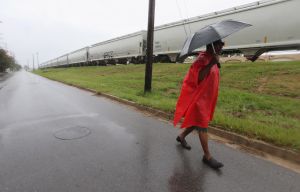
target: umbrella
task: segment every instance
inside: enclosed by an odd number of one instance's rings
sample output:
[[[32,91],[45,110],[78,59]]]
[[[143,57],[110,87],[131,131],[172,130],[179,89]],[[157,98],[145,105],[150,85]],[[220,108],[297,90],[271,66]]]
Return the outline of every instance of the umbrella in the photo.
[[[180,57],[182,57],[189,54],[194,50],[203,46],[214,42],[214,41],[222,39],[246,27],[252,26],[252,25],[245,23],[237,21],[231,20],[225,20],[223,21],[207,26],[199,30],[189,37],[186,40],[182,50],[181,49]]]

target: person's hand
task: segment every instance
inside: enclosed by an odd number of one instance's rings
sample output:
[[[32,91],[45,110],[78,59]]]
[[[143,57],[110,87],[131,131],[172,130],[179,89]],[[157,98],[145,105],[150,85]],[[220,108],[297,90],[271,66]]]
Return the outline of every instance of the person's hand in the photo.
[[[220,57],[219,55],[215,54],[214,54],[211,61],[211,64],[215,64],[219,63]]]
[[[217,64],[220,69],[219,56],[216,54],[215,53],[211,60],[209,64],[204,67],[204,68],[199,71],[198,79],[198,83],[199,85],[200,81],[204,80],[205,76],[206,77],[210,70],[213,65]]]
[[[221,68],[220,61],[220,56],[216,54],[215,53],[211,61],[212,64],[217,64],[218,68]]]
[[[204,79],[209,72],[210,68],[210,67],[207,66],[205,67],[199,72],[198,79],[198,83],[199,85],[200,81],[204,80]]]

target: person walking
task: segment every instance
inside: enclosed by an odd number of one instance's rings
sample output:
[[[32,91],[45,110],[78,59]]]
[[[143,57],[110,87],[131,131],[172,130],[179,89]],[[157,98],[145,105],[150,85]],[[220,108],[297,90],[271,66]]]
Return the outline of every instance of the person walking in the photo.
[[[175,127],[181,119],[184,118],[181,127],[183,130],[176,140],[180,143],[182,147],[188,150],[191,150],[191,146],[186,142],[185,137],[193,131],[196,130],[198,133],[201,145],[204,153],[202,161],[213,169],[218,169],[224,166],[221,162],[217,161],[210,153],[208,145],[208,123],[212,120],[217,101],[219,85],[219,70],[220,66],[219,61],[219,56],[225,43],[220,40],[218,40],[206,46],[206,51],[200,52],[195,62],[191,66],[183,81],[180,95],[177,102],[173,123]]]

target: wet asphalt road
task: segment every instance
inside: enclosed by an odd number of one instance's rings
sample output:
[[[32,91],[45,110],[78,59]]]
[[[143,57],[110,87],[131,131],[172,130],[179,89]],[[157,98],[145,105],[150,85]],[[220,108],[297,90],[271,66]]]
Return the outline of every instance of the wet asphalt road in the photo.
[[[219,172],[215,171],[202,164],[201,160],[202,154],[197,135],[190,135],[187,139],[192,146],[192,151],[185,151],[176,143],[175,139],[179,131],[167,123],[145,115],[132,109],[85,91],[58,83],[26,72],[19,72],[0,83],[0,192],[22,192],[90,192],[94,191],[109,192],[121,191],[136,192],[150,191],[161,192],[167,191],[174,192],[195,191],[218,192],[260,192],[267,191],[278,192],[300,192],[300,174],[296,173],[253,156],[226,146],[220,143],[210,141],[211,150],[215,157],[223,162],[226,166]]]

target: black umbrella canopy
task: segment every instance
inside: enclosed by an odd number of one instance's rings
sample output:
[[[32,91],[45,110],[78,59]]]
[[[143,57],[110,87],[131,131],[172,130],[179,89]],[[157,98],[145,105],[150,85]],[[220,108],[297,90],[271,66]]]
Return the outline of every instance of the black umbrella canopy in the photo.
[[[190,54],[192,51],[205,45],[210,44],[215,41],[218,40],[222,39],[242,29],[253,25],[237,21],[231,20],[225,20],[208,26],[207,26],[199,30],[189,37],[186,40],[182,50],[181,49],[180,57]]]

